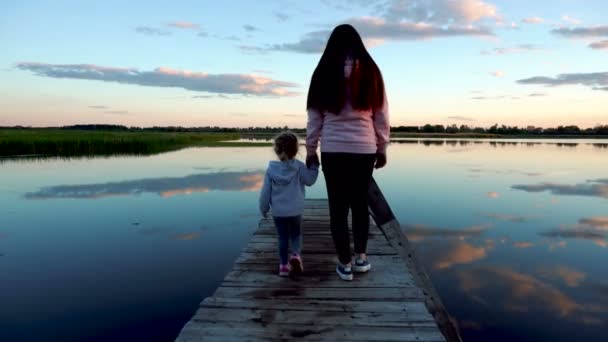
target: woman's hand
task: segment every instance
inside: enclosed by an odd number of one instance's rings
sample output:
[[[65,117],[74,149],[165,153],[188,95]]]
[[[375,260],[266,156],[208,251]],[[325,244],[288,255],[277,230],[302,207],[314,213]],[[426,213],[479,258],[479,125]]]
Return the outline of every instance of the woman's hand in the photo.
[[[385,166],[387,162],[387,158],[385,153],[376,153],[376,157],[375,168],[378,169],[379,169]]]
[[[315,154],[308,154],[306,157],[306,166],[310,168],[313,165],[320,165],[319,159],[317,153],[313,153]]]

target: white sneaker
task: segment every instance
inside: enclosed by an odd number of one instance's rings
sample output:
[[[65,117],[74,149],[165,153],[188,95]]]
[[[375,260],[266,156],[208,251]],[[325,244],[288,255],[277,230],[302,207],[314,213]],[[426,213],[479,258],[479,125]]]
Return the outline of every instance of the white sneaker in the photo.
[[[348,281],[352,281],[353,279],[353,273],[351,267],[345,266],[338,264],[336,268],[336,271],[339,276],[342,280]]]
[[[353,268],[353,271],[359,273],[363,273],[367,272],[371,270],[371,265],[368,260],[362,260],[357,258],[352,268]]]

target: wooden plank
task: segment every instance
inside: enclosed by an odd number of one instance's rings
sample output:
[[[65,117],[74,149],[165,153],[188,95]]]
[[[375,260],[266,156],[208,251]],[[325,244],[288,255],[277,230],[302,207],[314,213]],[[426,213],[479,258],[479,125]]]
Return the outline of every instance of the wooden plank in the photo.
[[[329,340],[339,340],[346,339],[354,341],[444,341],[443,337],[436,327],[364,327],[348,325],[344,326],[337,325],[333,326],[320,326],[312,325],[306,326],[295,324],[276,324],[265,326],[257,323],[243,322],[227,322],[220,324],[209,322],[191,322],[184,327],[177,341],[201,341],[210,339],[225,340],[225,338],[241,339],[246,338],[253,340],[257,338],[267,338],[283,340],[299,339],[314,340],[324,339]]]
[[[276,274],[276,269],[265,271],[261,271],[253,269],[243,270],[233,270],[228,273],[224,279],[223,285],[229,283],[242,286],[279,286],[284,285],[288,282],[294,283],[300,286],[308,286],[313,287],[318,286],[320,282],[327,287],[342,287],[346,286],[342,280],[337,277],[333,267],[329,266],[325,273],[317,270],[311,271],[300,276],[289,278],[278,277]],[[390,273],[370,272],[372,273],[359,275],[352,280],[347,286],[352,287],[364,286],[365,287],[410,287],[414,286],[414,281],[412,277],[403,273]]]
[[[387,313],[394,313],[405,312],[416,317],[433,319],[423,302],[409,301],[410,302],[382,301],[368,301],[346,300],[335,301],[331,300],[311,300],[304,298],[289,300],[285,299],[281,300],[269,299],[230,298],[214,296],[206,298],[201,304],[201,307],[256,309],[315,311],[321,310],[347,313],[352,312],[363,312],[372,313],[376,312]]]
[[[275,298],[276,300],[305,298],[311,300],[352,300],[354,299],[362,301],[420,301],[424,299],[424,295],[420,289],[416,287],[384,288],[380,291],[376,288],[354,287],[349,288],[343,287],[323,287],[319,286],[312,288],[308,287],[291,286],[287,287],[279,286],[264,286],[258,287],[236,286],[229,286],[223,285],[216,290],[213,296],[237,298],[262,298],[260,299]]]
[[[320,307],[317,311],[303,310],[293,310],[289,309],[277,310],[273,308],[262,309],[256,308],[200,307],[192,319],[195,321],[216,323],[233,322],[247,322],[258,323],[264,326],[271,324],[292,324],[321,326],[350,325],[376,327],[428,327],[436,326],[434,319],[428,314],[418,315],[414,313],[398,312],[351,312],[327,311]]]

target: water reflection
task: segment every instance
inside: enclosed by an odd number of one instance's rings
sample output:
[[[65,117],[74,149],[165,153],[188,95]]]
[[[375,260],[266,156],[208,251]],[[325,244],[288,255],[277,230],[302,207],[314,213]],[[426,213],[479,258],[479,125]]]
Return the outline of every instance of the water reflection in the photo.
[[[551,279],[557,279],[561,281],[566,285],[570,287],[578,287],[581,283],[586,277],[586,274],[582,272],[566,266],[557,266],[548,269],[542,270],[539,273],[540,277]]]
[[[426,263],[432,265],[432,268],[441,270],[449,268],[457,264],[467,264],[485,258],[488,252],[494,248],[494,241],[490,239],[486,240],[482,245],[476,245],[465,240],[479,237],[487,231],[493,225],[485,224],[472,226],[461,229],[455,229],[432,227],[419,224],[408,224],[401,227],[409,240],[415,243],[420,243],[424,241],[424,247],[422,251]]]
[[[540,311],[547,312],[562,318],[568,318],[586,324],[598,324],[603,322],[601,316],[596,314],[606,312],[608,309],[594,303],[579,303],[551,284],[531,275],[516,271],[506,266],[494,266],[486,265],[468,268],[457,273],[460,283],[461,290],[473,301],[486,307],[501,306],[505,311],[518,312]],[[556,269],[559,275],[572,284],[578,285],[584,278],[581,272],[559,267]],[[555,274],[555,270],[547,272]]]
[[[477,225],[459,229],[455,229],[435,227],[422,224],[406,224],[402,225],[402,229],[410,241],[415,242],[421,241],[430,238],[449,239],[453,238],[462,239],[473,237],[477,237],[493,226],[490,224]]]
[[[38,191],[26,193],[24,198],[31,199],[54,199],[61,198],[84,199],[95,199],[113,196],[120,196],[137,195],[148,192],[164,197],[216,190],[231,191],[256,191],[261,188],[264,175],[263,171],[250,171],[246,172],[221,172],[189,175],[184,177],[166,177],[92,184],[70,185],[60,185],[42,188]]]
[[[522,223],[530,221],[532,219],[537,218],[537,216],[524,216],[512,215],[493,213],[488,213],[484,215],[485,217],[497,220],[518,223]]]
[[[593,217],[589,218],[583,218],[579,220],[577,224],[568,226],[564,225],[556,229],[546,230],[548,231],[539,232],[539,235],[550,238],[560,238],[567,239],[569,238],[589,240],[602,247],[607,247],[608,243],[606,239],[608,236],[608,217]]]
[[[608,198],[608,179],[597,179],[595,180],[588,180],[587,183],[582,183],[571,185],[552,183],[547,182],[539,184],[527,185],[513,185],[512,188],[517,190],[521,190],[529,192],[539,192],[548,191],[556,195],[569,195],[590,196]]]

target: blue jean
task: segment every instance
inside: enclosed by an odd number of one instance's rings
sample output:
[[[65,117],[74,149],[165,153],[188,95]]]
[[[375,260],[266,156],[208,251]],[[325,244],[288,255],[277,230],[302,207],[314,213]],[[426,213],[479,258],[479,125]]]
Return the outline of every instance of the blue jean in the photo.
[[[296,216],[284,217],[273,217],[275,225],[277,230],[280,262],[283,265],[287,264],[288,260],[288,253],[289,241],[291,241],[292,254],[301,254],[301,215]]]

